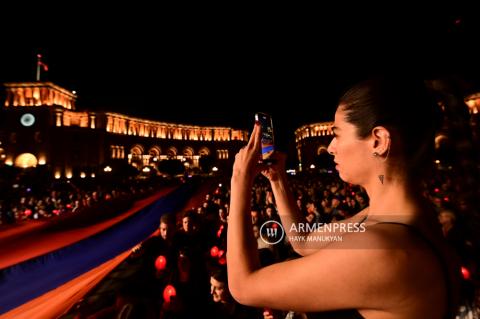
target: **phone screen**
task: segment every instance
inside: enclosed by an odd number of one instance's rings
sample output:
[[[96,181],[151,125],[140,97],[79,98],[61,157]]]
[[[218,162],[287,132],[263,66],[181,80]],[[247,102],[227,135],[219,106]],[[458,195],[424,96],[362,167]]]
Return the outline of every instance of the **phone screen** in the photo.
[[[274,137],[272,120],[270,115],[265,113],[255,113],[255,120],[259,122],[261,126],[261,144],[262,160],[268,160],[271,155],[273,154],[274,150]]]

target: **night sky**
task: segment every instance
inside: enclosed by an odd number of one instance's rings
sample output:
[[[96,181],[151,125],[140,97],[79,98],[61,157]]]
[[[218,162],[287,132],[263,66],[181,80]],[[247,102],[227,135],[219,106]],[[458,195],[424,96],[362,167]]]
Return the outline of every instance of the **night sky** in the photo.
[[[148,14],[148,8],[118,15],[112,12],[106,17],[104,11],[95,16],[85,14],[81,18],[47,19],[41,22],[29,16],[22,21],[23,29],[12,22],[3,22],[0,68],[0,82],[33,81],[35,77],[36,54],[41,53],[50,70],[41,77],[78,93],[77,109],[113,111],[148,118],[174,122],[229,126],[251,129],[254,111],[272,112],[278,142],[282,149],[293,136],[293,130],[303,124],[332,119],[337,100],[346,87],[367,75],[385,71],[406,70],[427,76],[454,75],[464,78],[467,86],[474,86],[480,83],[480,58],[474,50],[480,34],[478,19],[466,9],[446,6],[438,13],[392,16],[393,8],[387,14],[349,15],[342,13],[303,16],[295,14],[245,16],[195,17],[178,15],[179,19],[164,19],[168,14]]]

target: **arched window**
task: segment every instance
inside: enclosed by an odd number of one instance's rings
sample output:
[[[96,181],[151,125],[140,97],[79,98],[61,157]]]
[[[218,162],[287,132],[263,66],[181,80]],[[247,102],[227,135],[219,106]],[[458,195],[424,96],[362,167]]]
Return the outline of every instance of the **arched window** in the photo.
[[[24,168],[35,167],[37,166],[38,162],[37,158],[32,154],[30,153],[24,153],[17,156],[17,158],[15,160],[15,166],[18,167]]]

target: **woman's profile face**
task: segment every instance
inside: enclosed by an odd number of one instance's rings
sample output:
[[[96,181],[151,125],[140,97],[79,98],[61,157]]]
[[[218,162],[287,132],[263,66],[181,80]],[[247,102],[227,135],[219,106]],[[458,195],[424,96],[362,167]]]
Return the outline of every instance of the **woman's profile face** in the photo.
[[[334,137],[328,148],[328,152],[334,156],[335,167],[339,173],[340,178],[344,181],[350,183],[362,185],[367,182],[372,173],[373,157],[370,146],[372,138],[360,139],[357,135],[357,128],[352,124],[347,122],[345,118],[346,115],[341,106],[339,106],[335,114],[335,118],[333,126]]]

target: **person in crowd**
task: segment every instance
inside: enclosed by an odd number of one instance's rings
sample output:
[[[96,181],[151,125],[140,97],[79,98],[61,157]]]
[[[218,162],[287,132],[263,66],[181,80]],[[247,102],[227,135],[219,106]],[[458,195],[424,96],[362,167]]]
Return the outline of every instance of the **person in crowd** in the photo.
[[[333,129],[334,137],[327,150],[333,156],[340,178],[345,182],[362,186],[369,196],[369,206],[354,216],[337,223],[346,224],[344,228],[331,228],[304,234],[310,238],[327,235],[341,236],[342,240],[319,244],[307,240],[292,243],[295,250],[304,257],[261,268],[250,223],[251,190],[255,179],[261,172],[269,179],[282,223],[288,235],[300,228],[290,227],[304,222],[304,216],[300,214],[288,186],[285,170],[285,155],[277,152],[271,165],[261,163],[261,126],[257,123],[254,127],[250,140],[236,155],[231,182],[231,198],[227,254],[229,287],[234,299],[245,305],[309,313],[309,318],[455,318],[458,299],[459,266],[453,253],[446,244],[440,230],[435,212],[422,195],[422,176],[431,168],[435,130],[435,118],[438,107],[428,93],[423,82],[408,78],[379,77],[364,81],[354,86],[343,95],[336,111]],[[335,193],[339,187],[332,187],[330,192]]]
[[[132,264],[140,261],[142,270],[140,274],[146,282],[156,277],[160,277],[164,272],[171,269],[171,265],[175,259],[175,251],[173,245],[173,238],[175,234],[175,230],[174,215],[167,213],[161,216],[159,226],[157,232],[143,242],[132,249],[132,253],[129,257],[129,260]],[[166,269],[159,269],[157,260],[160,256],[164,256],[166,263]]]
[[[228,287],[227,272],[225,268],[220,268],[212,271],[210,277],[211,293],[212,299],[214,303],[213,308],[213,318],[232,318],[236,319],[245,318],[245,319],[250,318],[254,319],[257,318],[261,318],[259,310],[241,305],[234,300],[231,295]]]

